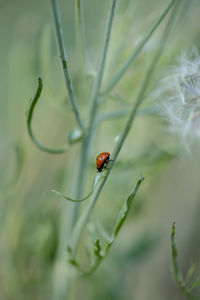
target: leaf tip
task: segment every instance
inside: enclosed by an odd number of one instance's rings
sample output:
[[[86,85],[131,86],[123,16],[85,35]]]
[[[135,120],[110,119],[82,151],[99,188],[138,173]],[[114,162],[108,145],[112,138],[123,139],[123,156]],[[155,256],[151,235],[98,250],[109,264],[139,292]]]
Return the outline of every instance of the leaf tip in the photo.
[[[141,184],[143,182],[145,178],[144,179],[144,175],[141,175],[140,179],[139,180]]]

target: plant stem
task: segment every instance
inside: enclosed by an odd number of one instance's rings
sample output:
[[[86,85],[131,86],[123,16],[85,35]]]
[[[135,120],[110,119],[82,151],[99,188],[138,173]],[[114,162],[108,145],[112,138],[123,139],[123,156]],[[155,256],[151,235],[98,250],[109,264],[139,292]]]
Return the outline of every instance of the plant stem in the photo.
[[[71,284],[73,280],[69,273],[62,274],[62,269],[60,267],[63,263],[66,269],[71,267],[68,264],[66,267],[66,255],[65,248],[68,241],[71,233],[74,227],[79,215],[80,205],[79,203],[69,203],[64,209],[61,216],[61,221],[59,241],[56,261],[54,271],[54,275],[53,279],[54,285],[54,298],[60,300],[64,300],[69,298],[70,292]],[[78,198],[82,196],[83,187],[86,174],[87,167],[84,158],[84,154],[86,150],[86,145],[83,140],[81,148],[77,173],[78,174],[74,177],[78,179],[75,184],[75,197]],[[58,283],[56,281],[56,277],[61,277]]]
[[[102,94],[103,96],[111,92],[112,88],[113,89],[123,76],[131,64],[137,57],[140,53],[144,47],[146,43],[147,43],[151,36],[160,24],[167,14],[173,5],[176,0],[172,0],[167,6],[156,21],[155,22],[147,33],[127,60],[116,74],[110,81],[106,87]]]
[[[93,90],[91,97],[91,108],[89,118],[89,127],[87,132],[83,139],[80,154],[79,164],[78,171],[76,187],[76,197],[78,198],[82,196],[82,192],[84,184],[88,162],[88,155],[90,143],[93,132],[94,124],[95,120],[95,116],[97,112],[97,103],[98,95],[103,75],[105,63],[111,31],[112,24],[114,13],[116,2],[116,0],[112,0],[109,12],[108,13],[108,18],[107,25],[105,29],[104,38],[102,48],[97,76],[94,83]],[[70,213],[71,217],[68,223],[69,229],[69,235],[71,233],[78,218],[80,205],[79,204],[75,204],[71,206]],[[65,294],[65,299],[67,299],[69,294],[72,278],[68,275],[65,281],[65,293],[57,291],[58,295],[60,293],[59,299],[64,299],[63,295]]]
[[[114,15],[116,4],[116,0],[112,0],[110,3],[110,7],[108,11],[107,18],[106,27],[105,31],[104,38],[100,55],[99,63],[97,71],[97,76],[96,76],[92,90],[91,97],[91,106],[89,118],[89,130],[90,134],[92,133],[96,114],[98,107],[98,98],[101,85],[103,77],[105,66],[108,49],[110,38],[112,26]]]
[[[178,254],[178,253],[175,241],[175,222],[173,222],[171,232],[171,246],[172,260],[172,264],[174,276],[178,286],[182,292],[188,299],[193,300],[198,300],[199,298],[194,297],[187,289],[186,285],[184,281],[181,273],[179,269],[177,260]]]
[[[83,140],[81,158],[82,156],[82,164],[84,164],[85,169],[88,163],[88,154],[90,146],[91,140],[94,130],[95,123],[97,111],[98,111],[98,98],[103,76],[108,49],[113,21],[116,4],[116,0],[112,0],[110,3],[110,7],[108,11],[104,33],[102,48],[100,55],[98,67],[97,71],[97,75],[94,82],[92,89],[91,96],[91,105],[89,115],[89,122],[88,129]]]
[[[73,87],[69,70],[67,57],[64,44],[63,34],[61,24],[61,18],[60,14],[57,0],[51,0],[52,2],[52,7],[56,32],[57,39],[59,51],[59,53],[63,69],[65,81],[65,83],[69,96],[69,97],[73,112],[74,112],[76,120],[80,128],[84,131],[84,125],[80,115],[78,107],[76,98]]]
[[[110,38],[111,30],[114,14],[114,12],[116,4],[116,0],[112,0],[110,7],[110,9],[108,12],[108,16],[107,25],[105,31],[103,43],[102,47],[102,51],[100,57],[100,61],[97,75],[96,79],[94,83],[93,90],[91,98],[91,108],[89,118],[89,126],[88,131],[85,136],[83,140],[81,149],[80,158],[78,177],[77,184],[77,192],[76,196],[81,197],[84,181],[85,173],[87,168],[88,160],[88,155],[90,143],[93,131],[95,119],[95,116],[97,112],[97,104],[98,94],[102,80],[105,63]],[[74,217],[74,221],[71,223],[75,224],[78,215],[79,205],[75,205],[74,211],[73,213]]]
[[[161,39],[160,44],[157,50],[147,71],[144,79],[139,91],[137,98],[133,101],[133,105],[128,119],[123,130],[115,147],[112,154],[112,160],[113,160],[109,169],[104,171],[105,175],[97,188],[96,193],[91,198],[87,206],[74,229],[72,236],[70,239],[70,243],[69,245],[72,250],[72,254],[71,258],[74,259],[80,240],[81,236],[86,224],[89,217],[107,180],[114,164],[118,156],[128,134],[131,128],[133,122],[135,118],[137,110],[139,106],[144,98],[144,95],[149,83],[151,77],[160,56],[164,47],[166,41],[174,20],[177,6],[175,6],[168,21],[164,32]]]
[[[75,2],[76,8],[75,6],[76,12],[76,38],[78,54],[80,63],[81,69],[86,70],[87,61],[86,50],[85,31],[84,19],[83,8],[83,0],[76,0],[76,4]]]

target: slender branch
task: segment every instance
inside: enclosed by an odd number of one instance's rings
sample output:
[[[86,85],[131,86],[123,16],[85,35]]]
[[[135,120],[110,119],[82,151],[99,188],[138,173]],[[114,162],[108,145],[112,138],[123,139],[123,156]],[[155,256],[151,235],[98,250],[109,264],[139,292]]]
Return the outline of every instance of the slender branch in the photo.
[[[103,77],[108,49],[111,33],[114,15],[116,4],[116,0],[112,0],[111,2],[110,0],[110,7],[108,11],[107,18],[107,23],[105,28],[104,39],[101,52],[100,55],[99,63],[97,71],[97,76],[96,76],[92,91],[91,98],[91,107],[89,119],[89,130],[91,133],[94,125],[94,122],[98,106],[98,100],[99,92],[101,85]]]
[[[141,52],[145,45],[148,41],[154,32],[158,27],[169,11],[173,5],[176,0],[172,0],[167,6],[161,14],[159,18],[154,22],[150,29],[146,34],[133,52],[121,68],[114,76],[110,81],[103,92],[102,93],[103,96],[111,92],[112,88],[113,89],[123,76],[131,64],[137,57]]]
[[[80,197],[82,192],[83,184],[84,179],[86,171],[86,167],[88,163],[88,154],[91,140],[95,124],[96,115],[98,107],[98,96],[101,85],[102,80],[105,66],[106,59],[109,43],[111,32],[114,15],[117,0],[111,0],[110,4],[110,8],[108,11],[107,20],[104,32],[104,37],[99,62],[97,73],[91,94],[91,106],[89,116],[89,123],[88,130],[84,138],[82,145],[80,161],[80,171],[78,175],[78,192],[77,196]],[[73,219],[73,225],[76,220],[78,215],[79,205],[74,206]]]
[[[30,106],[27,113],[27,126],[29,135],[34,144],[41,150],[52,154],[59,154],[64,153],[68,150],[69,146],[67,145],[63,147],[59,148],[51,148],[44,145],[39,142],[33,133],[31,125],[35,107],[40,97],[42,90],[43,86],[41,78],[39,76],[38,80],[38,84],[36,92],[34,97],[30,104]]]
[[[175,222],[173,222],[171,232],[171,246],[172,264],[174,276],[178,286],[183,293],[188,299],[193,300],[199,300],[199,298],[194,297],[187,288],[181,273],[179,269],[177,260],[178,254],[178,253],[175,241]]]
[[[107,121],[111,120],[125,117],[129,114],[130,110],[126,109],[128,110],[118,110],[111,112],[102,113],[98,118],[99,123],[100,122],[103,121]],[[153,107],[143,107],[137,111],[137,115],[155,115],[156,113],[155,108]]]
[[[81,198],[84,184],[84,180],[86,176],[86,172],[88,163],[88,155],[90,144],[91,139],[95,122],[95,118],[97,110],[97,105],[98,95],[103,75],[107,51],[110,38],[111,30],[114,14],[116,4],[116,0],[112,0],[108,13],[107,20],[107,25],[104,32],[104,37],[98,70],[97,77],[96,76],[91,97],[91,107],[89,117],[89,127],[83,139],[79,161],[78,173],[77,177],[77,181],[76,185],[77,187],[75,195],[76,198]],[[71,214],[71,220],[69,226],[70,233],[74,228],[75,225],[78,218],[80,206],[77,202],[73,207]],[[68,284],[70,280],[69,277],[67,280]]]
[[[95,119],[97,111],[97,105],[98,95],[102,79],[108,47],[111,31],[114,14],[116,4],[116,0],[112,0],[108,13],[107,20],[107,26],[105,27],[104,38],[100,57],[100,61],[97,76],[93,87],[93,91],[91,95],[91,107],[89,117],[89,127],[87,132],[83,140],[81,151],[78,176],[77,181],[77,188],[76,197],[78,198],[82,196],[83,185],[87,167],[88,161],[88,154],[94,126],[95,124]],[[79,204],[75,205],[72,213],[73,217],[72,218],[71,229],[73,229],[75,223],[78,217],[79,208]]]
[[[84,16],[83,9],[83,0],[76,0],[76,20],[77,18],[76,25],[76,36],[78,52],[81,66],[82,66],[84,70],[86,69],[87,61],[86,49],[85,32]]]
[[[144,95],[149,83],[152,74],[154,70],[158,60],[161,54],[168,36],[168,35],[173,23],[177,7],[177,4],[174,8],[168,21],[160,42],[160,44],[157,50],[147,71],[137,97],[133,102],[133,106],[128,119],[123,130],[115,147],[112,154],[112,160],[110,167],[104,171],[105,175],[97,188],[96,192],[89,202],[88,205],[84,211],[75,227],[71,237],[69,245],[69,249],[71,253],[71,258],[73,259],[75,257],[77,248],[80,241],[80,238],[89,217],[98,199],[109,176],[113,166],[118,156],[128,134],[131,128],[133,122],[135,118],[137,110],[139,106],[144,98]]]
[[[61,18],[60,14],[57,0],[51,0],[54,19],[56,32],[57,39],[60,57],[62,64],[64,75],[66,87],[69,95],[69,97],[73,112],[74,112],[76,120],[81,129],[84,131],[84,125],[80,115],[74,90],[72,83],[68,65],[68,61],[65,49],[64,44],[63,34],[61,24]]]

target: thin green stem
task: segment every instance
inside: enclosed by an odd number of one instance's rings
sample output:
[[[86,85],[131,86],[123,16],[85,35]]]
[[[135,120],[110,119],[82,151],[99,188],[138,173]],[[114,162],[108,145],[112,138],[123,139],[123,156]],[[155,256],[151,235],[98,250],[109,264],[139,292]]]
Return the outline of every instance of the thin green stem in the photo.
[[[91,106],[89,118],[89,132],[92,133],[93,127],[95,122],[94,122],[96,115],[96,114],[98,107],[98,98],[101,85],[103,77],[105,66],[108,49],[113,21],[116,4],[116,0],[112,0],[111,2],[110,0],[110,7],[108,11],[107,18],[106,26],[105,29],[104,38],[100,55],[99,63],[97,71],[97,76],[96,76],[92,90],[91,97]]]
[[[178,254],[178,253],[175,241],[175,222],[173,222],[171,232],[171,246],[172,264],[174,276],[178,286],[183,293],[188,299],[193,300],[199,300],[199,298],[194,297],[187,289],[186,285],[184,281],[181,273],[179,269],[177,260]]]
[[[80,128],[84,131],[84,125],[80,115],[77,103],[76,97],[74,91],[68,65],[68,61],[65,49],[63,35],[61,24],[61,18],[57,0],[51,0],[52,2],[52,7],[55,25],[57,39],[59,51],[59,53],[63,69],[66,87],[69,95],[69,97],[73,112],[74,112],[76,120]]]
[[[75,257],[82,233],[84,229],[88,219],[98,199],[109,176],[113,166],[118,156],[128,134],[130,130],[136,115],[137,110],[139,106],[144,98],[144,95],[149,83],[151,77],[163,49],[175,17],[177,6],[175,6],[168,21],[164,32],[161,39],[160,44],[157,50],[147,71],[137,97],[133,102],[133,106],[128,119],[123,130],[115,147],[112,154],[112,162],[108,170],[104,170],[105,174],[96,191],[94,195],[90,200],[87,206],[74,229],[72,236],[70,240],[69,247],[71,252],[71,256],[72,260]]]
[[[94,83],[93,90],[91,97],[91,108],[89,118],[89,126],[88,131],[83,139],[81,150],[81,154],[80,159],[78,176],[77,183],[77,190],[76,197],[81,197],[83,188],[84,180],[86,172],[88,161],[88,152],[93,131],[95,119],[95,116],[97,112],[97,106],[98,94],[102,80],[105,63],[110,38],[111,30],[114,14],[116,4],[116,0],[112,0],[110,8],[107,19],[107,25],[105,28],[104,38],[100,57],[100,61],[97,76]],[[72,213],[73,217],[72,225],[75,224],[78,217],[79,208],[79,204],[75,205]]]
[[[78,218],[79,217],[80,203],[68,203],[68,204],[64,212],[63,211],[61,226],[59,241],[58,251],[56,260],[56,264],[60,265],[60,262],[66,264],[66,259],[65,246],[69,239]],[[87,150],[87,144],[84,139],[81,146],[77,172],[77,176],[75,176],[76,180],[75,185],[75,197],[78,198],[82,196],[84,183],[86,177],[87,165],[86,160],[85,162],[84,156]],[[55,284],[54,291],[55,295],[55,299],[63,300],[68,298],[70,294],[71,286],[73,279],[70,274],[66,274],[66,278],[63,279],[61,283]],[[70,266],[66,266],[67,269]],[[55,275],[57,271],[55,270]],[[59,275],[60,277],[60,270]]]
[[[98,116],[98,120],[96,121],[100,122],[103,121],[107,121],[111,120],[125,117],[129,114],[130,110],[126,109],[128,110],[118,110],[111,112],[104,113]],[[137,111],[137,115],[155,115],[156,113],[155,108],[153,107],[143,107]]]
[[[83,163],[85,167],[88,163],[88,154],[90,146],[91,139],[94,131],[96,116],[98,109],[98,98],[101,85],[103,77],[105,66],[108,49],[113,21],[116,4],[117,0],[111,0],[110,5],[110,7],[107,15],[103,41],[99,61],[97,72],[97,76],[95,77],[94,82],[92,89],[91,96],[91,105],[89,115],[89,123],[88,130],[85,136],[83,141],[82,152],[82,163]]]
[[[93,90],[91,97],[91,107],[89,119],[89,127],[88,131],[83,140],[81,150],[80,160],[79,165],[79,169],[77,181],[77,190],[76,197],[81,197],[83,188],[84,180],[86,172],[88,161],[88,152],[93,131],[94,124],[95,120],[95,116],[97,111],[97,104],[98,94],[100,87],[103,75],[108,48],[110,37],[113,20],[116,3],[116,0],[112,0],[108,13],[107,20],[107,25],[105,28],[104,38],[100,57],[100,61],[97,76],[94,83]],[[78,217],[79,208],[79,204],[75,204],[72,212],[73,218],[72,216],[71,231]]]
[[[85,31],[84,17],[83,8],[83,0],[76,0],[76,22],[76,35],[77,47],[80,63],[80,64],[84,71],[86,69],[87,61],[86,50]]]
[[[112,88],[113,89],[123,76],[132,63],[137,57],[141,52],[145,45],[148,41],[154,32],[158,27],[169,11],[173,5],[176,0],[172,0],[167,6],[156,21],[153,24],[150,29],[146,34],[133,52],[129,57],[127,60],[120,69],[114,76],[107,85],[105,89],[102,93],[103,96],[111,92]]]

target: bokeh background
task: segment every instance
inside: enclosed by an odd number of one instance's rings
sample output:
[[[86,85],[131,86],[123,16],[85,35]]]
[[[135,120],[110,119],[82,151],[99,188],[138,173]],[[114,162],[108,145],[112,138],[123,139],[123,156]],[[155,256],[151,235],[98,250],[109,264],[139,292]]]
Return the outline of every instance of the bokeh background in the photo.
[[[43,299],[54,299],[52,291],[55,285],[55,266],[59,250],[65,252],[66,240],[63,231],[63,211],[67,211],[67,203],[52,194],[51,189],[65,190],[68,195],[73,195],[77,161],[80,150],[80,144],[75,145],[64,155],[51,155],[40,151],[31,141],[28,135],[26,125],[26,112],[30,99],[35,93],[37,75],[42,77],[44,85],[42,96],[34,114],[33,129],[39,140],[49,146],[59,146],[65,144],[69,130],[76,126],[69,104],[57,51],[50,1],[13,1],[0,0],[0,30],[1,34],[0,77],[1,92],[0,103],[0,274],[0,300]],[[170,232],[172,222],[176,221],[176,238],[179,251],[179,263],[184,275],[193,261],[198,270],[200,255],[199,219],[200,203],[199,170],[200,163],[198,139],[191,145],[189,154],[177,137],[169,133],[166,123],[158,113],[138,116],[117,161],[116,165],[95,209],[92,220],[100,220],[110,233],[121,206],[139,176],[144,173],[145,181],[137,196],[137,201],[110,252],[93,276],[76,280],[72,287],[71,299],[89,300],[96,299],[152,300],[185,299],[177,287],[171,271]],[[63,23],[64,35],[73,81],[82,115],[87,119],[89,89],[91,84],[101,43],[108,0],[84,0],[84,6],[88,68],[88,76],[83,81],[76,49],[74,0],[60,1]],[[167,1],[139,1],[119,0],[116,12],[103,86],[116,72],[163,9]],[[160,80],[183,52],[189,52],[194,47],[199,48],[199,21],[200,5],[199,1],[182,1],[171,33],[153,77],[144,104],[148,107],[156,106],[159,100],[151,96],[159,88]],[[143,78],[145,70],[156,48],[165,23],[163,22],[138,58],[102,106],[102,112],[127,109],[132,101]],[[112,120],[107,120],[99,125],[90,153],[90,163],[85,185],[85,194],[90,189],[95,170],[95,159],[97,154],[103,151],[111,151],[125,121],[125,117]],[[62,271],[57,275],[57,282],[62,282]],[[79,255],[85,259],[84,244]],[[200,294],[197,288],[193,293]],[[80,206],[84,209],[85,203]]]

